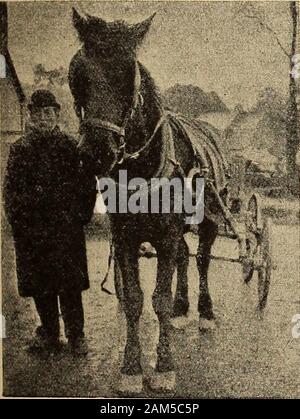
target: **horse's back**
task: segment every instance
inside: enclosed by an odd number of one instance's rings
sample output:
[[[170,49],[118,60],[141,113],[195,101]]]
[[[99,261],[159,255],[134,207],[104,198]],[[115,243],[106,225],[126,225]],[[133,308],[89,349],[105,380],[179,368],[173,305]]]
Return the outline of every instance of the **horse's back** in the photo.
[[[208,170],[208,177],[212,179],[218,191],[220,191],[224,189],[228,182],[228,165],[227,160],[220,143],[220,135],[217,129],[206,122],[189,119],[182,115],[169,113],[171,122],[181,133],[191,145],[194,151],[195,156],[199,161],[202,168]]]

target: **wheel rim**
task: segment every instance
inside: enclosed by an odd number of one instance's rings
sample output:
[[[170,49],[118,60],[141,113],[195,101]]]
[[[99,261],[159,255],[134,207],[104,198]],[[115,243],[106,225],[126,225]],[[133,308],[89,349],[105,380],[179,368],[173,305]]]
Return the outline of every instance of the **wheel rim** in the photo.
[[[246,218],[245,222],[246,226],[246,257],[243,263],[243,278],[245,283],[248,284],[252,279],[255,267],[254,266],[254,256],[257,251],[258,242],[256,235],[258,228],[259,209],[257,196],[254,193],[250,198],[247,204],[246,211]]]
[[[269,291],[271,278],[272,264],[272,249],[271,245],[272,241],[272,222],[270,218],[267,218],[264,222],[263,228],[261,236],[261,259],[265,264],[258,271],[258,289],[259,309],[262,310],[266,307]]]

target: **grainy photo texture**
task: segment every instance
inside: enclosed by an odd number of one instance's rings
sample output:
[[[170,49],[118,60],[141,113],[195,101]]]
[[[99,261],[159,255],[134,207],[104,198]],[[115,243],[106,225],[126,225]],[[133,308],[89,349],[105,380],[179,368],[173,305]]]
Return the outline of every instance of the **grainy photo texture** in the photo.
[[[271,2],[205,1],[62,1],[10,2],[0,2],[1,27],[0,74],[1,100],[1,186],[2,288],[1,333],[3,364],[3,397],[154,398],[299,398],[300,344],[299,220],[299,78],[300,74],[299,27],[299,4],[294,1]]]

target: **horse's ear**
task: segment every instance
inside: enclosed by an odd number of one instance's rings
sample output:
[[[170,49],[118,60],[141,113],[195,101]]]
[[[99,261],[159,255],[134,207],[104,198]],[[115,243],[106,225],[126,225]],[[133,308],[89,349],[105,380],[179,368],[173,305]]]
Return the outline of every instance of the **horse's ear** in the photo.
[[[149,30],[153,19],[156,13],[154,13],[154,14],[145,20],[137,24],[133,25],[132,24],[131,30],[132,36],[133,36],[137,43],[137,44],[142,42],[145,36]]]
[[[86,14],[87,21],[88,23],[92,21],[97,22],[97,25],[101,27],[107,28],[107,22],[103,19],[99,17],[95,17],[88,14]]]
[[[82,17],[73,6],[72,10],[73,14],[72,16],[73,22],[74,27],[78,30],[77,31],[80,33],[84,27],[86,22],[85,18]]]

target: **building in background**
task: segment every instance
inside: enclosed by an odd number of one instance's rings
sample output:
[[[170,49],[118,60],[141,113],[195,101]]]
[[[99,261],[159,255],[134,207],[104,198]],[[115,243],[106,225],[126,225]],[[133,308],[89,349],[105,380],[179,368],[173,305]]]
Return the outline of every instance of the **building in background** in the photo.
[[[0,16],[1,22],[0,29],[1,33],[0,42],[0,52],[2,56],[1,63],[6,65],[5,71],[1,70],[1,76],[6,76],[0,78],[0,124],[1,146],[5,143],[10,143],[14,141],[22,135],[24,128],[25,96],[14,66],[12,58],[9,51],[8,34],[8,17],[7,4],[4,2],[0,2]],[[3,147],[1,147],[3,152]]]

